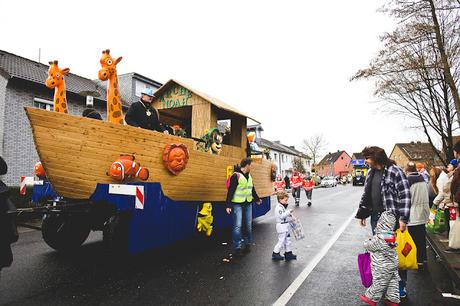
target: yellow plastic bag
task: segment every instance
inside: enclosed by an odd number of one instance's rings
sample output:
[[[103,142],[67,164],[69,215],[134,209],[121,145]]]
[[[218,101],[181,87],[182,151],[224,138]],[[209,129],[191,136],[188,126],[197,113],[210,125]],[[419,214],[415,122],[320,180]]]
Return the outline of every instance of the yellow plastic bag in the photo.
[[[417,258],[417,251],[416,246],[412,238],[407,229],[403,233],[398,229],[396,232],[396,238],[397,246],[396,250],[398,255],[399,269],[404,270],[414,270],[418,269]]]

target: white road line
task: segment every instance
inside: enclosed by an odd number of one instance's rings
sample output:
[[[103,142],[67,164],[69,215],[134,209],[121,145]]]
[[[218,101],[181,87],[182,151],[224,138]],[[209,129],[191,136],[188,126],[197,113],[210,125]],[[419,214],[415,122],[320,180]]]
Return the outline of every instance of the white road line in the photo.
[[[320,251],[307,266],[283,293],[273,305],[276,306],[282,306],[286,305],[299,288],[316,266],[327,253],[332,246],[338,239],[345,230],[350,223],[355,217],[355,212],[354,212],[341,227],[323,247]]]

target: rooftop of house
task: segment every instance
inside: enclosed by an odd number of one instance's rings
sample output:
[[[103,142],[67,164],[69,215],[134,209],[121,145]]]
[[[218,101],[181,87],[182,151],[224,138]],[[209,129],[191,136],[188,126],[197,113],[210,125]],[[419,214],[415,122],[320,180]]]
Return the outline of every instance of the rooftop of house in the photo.
[[[331,152],[329,153],[325,156],[323,158],[318,164],[319,165],[328,165],[331,163],[335,163],[340,156],[344,153],[348,155],[345,150],[338,150],[338,151],[331,153]]]
[[[283,144],[282,145],[280,141],[272,141],[262,138],[261,137],[260,146],[268,148],[276,151],[285,153],[301,157],[307,159],[311,159],[310,157],[302,152],[298,151],[294,146],[288,146]]]
[[[419,141],[418,142],[402,143],[396,143],[391,155],[393,154],[395,147],[399,147],[409,160],[432,160],[437,155],[430,143],[423,143]]]
[[[43,85],[48,76],[48,70],[49,66],[8,52],[0,50],[0,71],[7,75],[10,78],[20,79]],[[66,91],[84,96],[91,95],[97,99],[102,100],[106,100],[106,92],[103,88],[91,80],[86,78],[72,73],[68,73],[65,78],[66,84]],[[62,69],[68,66],[62,65]],[[70,71],[72,68],[70,65]]]
[[[353,153],[352,157],[357,160],[361,159],[365,159],[364,155],[360,152],[356,153]]]

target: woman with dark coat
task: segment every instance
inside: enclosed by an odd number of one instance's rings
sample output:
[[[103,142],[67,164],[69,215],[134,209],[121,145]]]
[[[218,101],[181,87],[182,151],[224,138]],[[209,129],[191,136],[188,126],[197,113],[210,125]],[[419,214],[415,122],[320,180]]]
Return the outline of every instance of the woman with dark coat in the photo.
[[[13,204],[9,199],[9,192],[7,187],[0,179],[0,270],[5,267],[11,266],[13,259],[13,257],[10,244],[18,240],[14,211],[15,213],[15,208]],[[0,158],[0,175],[3,175],[7,173],[7,165],[1,156]]]

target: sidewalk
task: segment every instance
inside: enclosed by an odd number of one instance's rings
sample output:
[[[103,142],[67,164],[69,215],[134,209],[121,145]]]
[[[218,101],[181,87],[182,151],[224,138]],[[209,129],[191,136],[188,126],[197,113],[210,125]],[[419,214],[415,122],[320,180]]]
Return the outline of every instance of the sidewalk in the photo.
[[[445,266],[448,272],[456,286],[457,290],[460,289],[460,253],[448,253],[444,252],[448,247],[448,238],[446,233],[440,234],[432,234],[427,232],[427,238],[429,243],[433,249],[442,261],[443,265]]]

